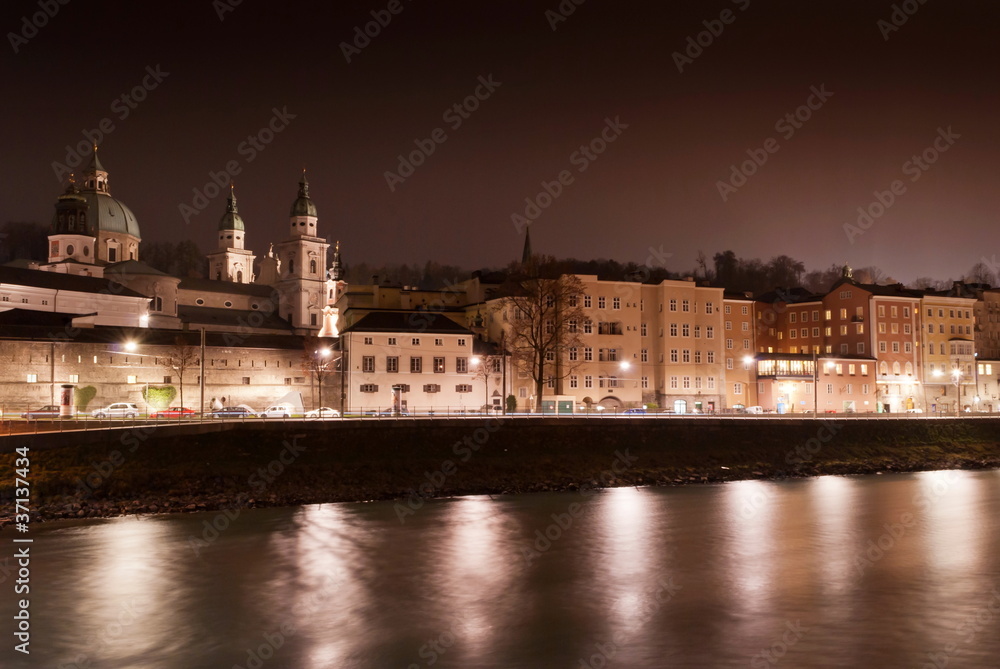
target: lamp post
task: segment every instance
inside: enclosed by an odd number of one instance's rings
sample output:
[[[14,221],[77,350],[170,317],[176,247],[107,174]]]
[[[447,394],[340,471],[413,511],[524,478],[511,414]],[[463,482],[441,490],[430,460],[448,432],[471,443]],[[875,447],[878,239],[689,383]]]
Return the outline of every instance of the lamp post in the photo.
[[[318,401],[317,408],[323,407],[322,398],[322,393],[323,377],[326,371],[329,362],[328,359],[332,352],[328,346],[315,351],[314,354],[316,358],[314,362],[316,369],[316,375],[318,390]]]

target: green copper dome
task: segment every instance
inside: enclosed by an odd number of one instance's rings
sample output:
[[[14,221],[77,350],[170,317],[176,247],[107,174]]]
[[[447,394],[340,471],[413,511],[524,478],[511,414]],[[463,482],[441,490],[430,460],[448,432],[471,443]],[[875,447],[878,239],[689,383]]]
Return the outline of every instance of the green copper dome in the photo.
[[[294,217],[301,216],[308,216],[317,217],[317,210],[315,205],[309,197],[309,185],[306,179],[304,170],[299,186],[298,198],[294,202],[291,207],[290,216]]]
[[[226,212],[221,218],[219,224],[219,230],[234,230],[245,231],[244,222],[238,211],[234,189],[231,185],[231,193],[228,199]]]

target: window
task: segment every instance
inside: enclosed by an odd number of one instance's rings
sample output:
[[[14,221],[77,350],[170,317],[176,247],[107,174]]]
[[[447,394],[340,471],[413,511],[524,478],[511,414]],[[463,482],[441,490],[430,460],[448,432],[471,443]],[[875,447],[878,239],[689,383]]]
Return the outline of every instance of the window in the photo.
[[[827,394],[833,394],[833,384],[826,384],[826,390]]]
[[[398,373],[399,369],[399,356],[386,356],[386,371],[389,373]]]
[[[250,385],[251,382],[250,377],[242,377],[242,381],[243,385]]]
[[[456,357],[456,373],[468,373],[468,358],[464,357]],[[500,360],[493,361],[498,365],[499,365]]]
[[[375,360],[374,356],[363,356],[362,363],[362,371],[368,373],[375,372]]]
[[[691,352],[689,349],[686,349],[682,350],[682,362],[686,363],[690,363],[691,361]]]
[[[909,318],[910,316],[910,308],[908,307],[903,307],[903,317],[905,318]]]
[[[37,374],[35,373],[30,373],[26,375],[26,382],[29,383],[37,383]],[[135,381],[130,381],[131,384]],[[128,377],[131,378],[135,378],[133,377]]]
[[[724,314],[726,315],[730,315],[731,313],[731,305],[724,305]]]
[[[912,353],[912,343],[910,342],[904,342],[904,352],[907,353]]]
[[[363,341],[364,345],[373,345],[373,338],[367,336],[363,338]]]
[[[678,387],[678,377],[676,376],[671,376],[670,379],[669,383],[669,387],[672,389],[677,389]]]
[[[695,324],[694,329],[694,337],[698,339],[701,335],[701,326]]]
[[[586,308],[590,308],[592,305],[591,296],[589,295],[584,295],[584,305],[582,305]]]
[[[712,314],[713,312],[713,306],[712,302],[706,302],[706,306],[705,304],[706,309],[705,313],[708,314]]]
[[[433,357],[433,373],[445,373],[445,357]]]
[[[570,347],[568,351],[568,357],[569,361],[574,362],[578,360],[578,347]]]
[[[864,354],[865,352],[865,345],[863,342],[859,342],[858,344],[857,342],[857,353],[860,354]]]
[[[69,382],[72,383],[78,383],[79,381],[79,375],[75,374],[71,374],[70,376],[69,374]]]
[[[362,384],[360,387],[360,392],[365,393],[374,393],[378,392],[378,384]]]
[[[410,373],[422,373],[422,357],[410,357]]]
[[[570,375],[569,380],[569,387],[572,389],[578,388],[578,376],[576,375]]]
[[[397,344],[397,338],[395,337],[389,337],[387,341],[387,345],[392,346],[396,346]],[[462,345],[463,340],[460,340],[460,344],[458,345]]]
[[[885,341],[880,341],[879,344],[879,352],[883,353],[887,352],[887,346]]]
[[[832,310],[825,310],[825,320],[830,321],[828,320],[832,320]]]
[[[621,308],[621,298],[619,297],[614,297],[612,300],[612,309],[617,310]]]
[[[646,323],[642,323],[640,327],[641,335],[642,336],[647,336],[647,325]]]
[[[733,363],[733,359],[731,358],[726,358],[726,370],[730,370],[734,369]]]
[[[436,393],[440,392],[441,386],[438,384],[425,384],[423,387],[423,392],[428,393]]]
[[[791,312],[789,315],[789,323],[796,323],[797,321],[797,316],[796,312]]]
[[[739,382],[735,382],[733,387],[734,389],[734,394],[738,395],[742,395],[743,391],[743,384]]]
[[[644,363],[648,362],[648,349],[643,348],[645,349],[641,349],[640,358],[640,362]]]
[[[567,324],[569,333],[574,334],[578,332],[578,322],[574,319],[570,319]]]
[[[691,378],[688,376],[683,376],[682,379],[682,388],[685,389],[690,389],[691,385]]]
[[[715,352],[711,350],[707,352],[707,363],[712,364],[716,363],[715,362]]]
[[[690,301],[688,300],[682,300],[682,311],[685,312],[690,312]]]
[[[412,346],[419,346],[420,344],[420,339],[418,338],[412,338],[411,343]]]
[[[866,395],[870,393],[870,385],[868,384],[862,384],[861,389],[862,387],[862,394]]]
[[[593,361],[593,347],[584,347],[584,361]]]
[[[578,306],[578,296],[576,295],[570,295],[568,299],[568,303],[569,307],[574,308]]]
[[[435,338],[434,343],[435,346],[443,346],[443,339],[439,338]]]
[[[606,298],[602,296],[598,298],[598,310],[602,310],[606,308]]]
[[[689,337],[690,335],[690,328],[689,324],[685,323],[686,324],[682,324],[682,330],[681,332],[683,337]]]
[[[678,327],[676,323],[671,323],[669,327],[670,331],[670,336],[674,337],[678,336]]]
[[[528,397],[527,396],[527,389],[524,387],[520,387],[518,390],[518,397],[523,399]]]
[[[714,337],[714,326],[706,326],[705,331],[706,329],[706,338],[709,339],[713,339]]]
[[[726,331],[732,330],[732,321],[727,320],[724,327]]]
[[[593,323],[589,320],[585,320],[583,326],[584,330],[584,334],[593,334]]]
[[[593,386],[593,377],[590,375],[585,375],[584,378],[584,387],[587,388],[592,388]]]
[[[741,309],[741,314],[745,316],[749,314],[749,310],[748,306],[742,306]],[[815,311],[814,314],[816,313]]]
[[[678,311],[677,310],[677,300],[675,299],[670,299],[669,302],[669,311],[674,312]]]
[[[890,313],[892,318],[897,318],[898,316],[898,307],[896,306],[891,306],[890,309]]]
[[[892,342],[892,352],[895,353],[899,353],[899,342]]]
[[[127,383],[129,384],[133,384],[137,383],[137,377],[133,375],[128,375],[127,378]],[[29,375],[29,377],[31,376],[35,376],[33,375]]]
[[[457,384],[456,387],[456,393],[472,393],[472,384]]]
[[[670,349],[670,363],[677,363],[679,360],[679,353],[678,349]]]
[[[734,348],[733,343],[734,339],[726,339],[725,341],[726,345],[726,349],[732,349]]]
[[[694,387],[697,391],[698,390],[702,389],[702,377],[698,376],[697,375],[694,379]]]

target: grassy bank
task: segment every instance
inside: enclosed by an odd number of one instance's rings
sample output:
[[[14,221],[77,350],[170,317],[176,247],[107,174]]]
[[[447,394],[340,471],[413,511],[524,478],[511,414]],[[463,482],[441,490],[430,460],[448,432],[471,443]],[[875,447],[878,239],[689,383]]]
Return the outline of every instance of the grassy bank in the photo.
[[[72,435],[64,435],[65,447],[31,451],[32,506],[45,518],[85,517],[240,506],[266,506],[326,502],[571,489],[589,485],[670,485],[739,479],[1000,466],[1000,421],[992,419],[862,421],[761,420],[506,420],[416,422],[401,420],[364,424],[341,422],[254,426],[237,424],[222,432],[177,436],[164,429],[145,433],[127,432],[104,444],[72,445]],[[0,456],[5,472],[0,488],[6,518],[13,514],[15,453]]]

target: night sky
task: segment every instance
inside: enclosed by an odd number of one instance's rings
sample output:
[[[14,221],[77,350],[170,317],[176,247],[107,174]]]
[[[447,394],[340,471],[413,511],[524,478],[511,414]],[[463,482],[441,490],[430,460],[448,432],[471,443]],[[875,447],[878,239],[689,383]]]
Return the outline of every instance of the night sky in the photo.
[[[0,220],[49,220],[66,178],[55,165],[106,117],[115,128],[98,143],[114,194],[136,213],[145,241],[190,238],[208,251],[226,199],[218,193],[199,214],[195,194],[233,160],[241,172],[233,178],[250,245],[259,255],[284,236],[301,169],[306,167],[323,235],[342,242],[347,262],[444,262],[470,268],[502,265],[519,255],[523,236],[511,219],[565,170],[560,192],[531,226],[534,250],[558,256],[645,262],[654,248],[670,270],[693,268],[696,254],[732,249],[742,257],[794,256],[813,269],[847,261],[856,267],[875,264],[897,279],[959,277],[978,261],[1000,259],[995,223],[1000,210],[997,64],[1000,2],[897,2],[895,30],[893,2],[778,2],[719,0],[711,2],[561,2],[575,11],[556,22],[559,0],[544,2],[259,2],[68,2],[31,37],[21,19],[40,11],[38,1],[9,0],[0,7],[3,155],[0,165]],[[438,130],[434,151],[406,179],[387,184],[386,172],[399,173],[399,154],[409,154]],[[867,229],[844,230],[898,179],[894,201]],[[364,48],[343,53],[374,10],[392,18]],[[768,157],[737,190],[719,189],[749,152]],[[612,139],[593,160],[578,151],[603,133]],[[465,118],[450,109],[478,90],[482,98]],[[781,119],[811,101],[814,107],[799,128]],[[151,88],[132,109],[120,98],[145,81]],[[272,123],[283,129],[255,147],[247,140]],[[929,149],[936,162],[923,168],[907,161]],[[295,117],[273,121],[275,110]]]

